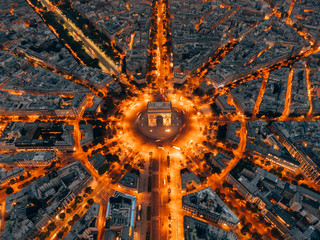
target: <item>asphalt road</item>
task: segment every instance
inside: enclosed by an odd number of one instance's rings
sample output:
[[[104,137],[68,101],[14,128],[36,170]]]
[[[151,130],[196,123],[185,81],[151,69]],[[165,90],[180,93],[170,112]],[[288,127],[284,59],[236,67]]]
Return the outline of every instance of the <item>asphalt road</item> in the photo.
[[[117,67],[113,61],[101,51],[97,45],[90,39],[84,35],[82,31],[72,22],[66,18],[66,17],[59,8],[55,8],[54,13],[55,14],[57,18],[64,21],[65,25],[65,26],[72,35],[76,38],[80,38],[81,41],[89,54],[90,55],[98,59],[103,69],[113,73],[115,74],[119,74],[118,68]],[[40,0],[41,3],[49,9],[53,9],[51,3],[47,0]]]

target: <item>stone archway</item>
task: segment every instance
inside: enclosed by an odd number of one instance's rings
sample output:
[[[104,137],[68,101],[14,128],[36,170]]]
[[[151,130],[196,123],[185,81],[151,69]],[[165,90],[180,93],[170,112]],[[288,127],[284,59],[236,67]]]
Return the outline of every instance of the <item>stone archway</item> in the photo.
[[[164,121],[163,116],[159,115],[158,115],[156,118],[156,122],[157,126],[163,126],[163,119]]]

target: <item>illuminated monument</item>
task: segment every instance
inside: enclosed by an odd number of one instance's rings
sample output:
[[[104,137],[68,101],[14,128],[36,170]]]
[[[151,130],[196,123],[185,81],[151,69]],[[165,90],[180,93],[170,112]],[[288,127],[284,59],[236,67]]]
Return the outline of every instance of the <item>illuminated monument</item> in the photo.
[[[139,116],[137,120],[137,125],[140,131],[149,138],[156,139],[156,141],[162,140],[166,140],[176,135],[181,129],[183,125],[181,115],[182,113],[177,112],[172,106],[171,102],[167,101],[152,101],[147,103],[147,109],[142,112]]]
[[[169,127],[171,126],[172,112],[172,107],[171,102],[148,102],[147,106],[148,126],[151,127],[162,126]]]

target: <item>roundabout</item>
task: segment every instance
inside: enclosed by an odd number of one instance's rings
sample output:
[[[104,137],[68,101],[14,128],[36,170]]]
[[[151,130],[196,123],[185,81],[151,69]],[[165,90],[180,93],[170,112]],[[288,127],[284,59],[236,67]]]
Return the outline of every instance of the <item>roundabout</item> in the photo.
[[[201,130],[206,125],[201,121],[207,117],[200,113],[196,106],[198,103],[198,99],[188,99],[176,92],[177,93],[167,93],[162,96],[158,94],[149,94],[145,93],[138,98],[133,98],[123,102],[121,108],[123,109],[121,118],[115,119],[117,123],[115,124],[120,127],[119,138],[123,144],[132,149],[138,149],[148,154],[152,148],[156,146],[156,150],[159,146],[165,147],[166,146],[170,148],[173,144],[180,148],[187,147],[190,141],[197,141],[201,142],[205,140]]]

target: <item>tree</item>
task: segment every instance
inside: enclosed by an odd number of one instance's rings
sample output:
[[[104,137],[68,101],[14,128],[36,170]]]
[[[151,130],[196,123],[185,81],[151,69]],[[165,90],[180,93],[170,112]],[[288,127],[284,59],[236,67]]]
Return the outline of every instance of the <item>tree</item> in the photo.
[[[91,197],[87,202],[90,206],[94,203],[94,201]]]
[[[227,129],[227,124],[225,124],[218,127],[218,129],[217,140],[220,141],[225,141],[226,137]]]
[[[280,166],[277,168],[278,173],[279,172],[283,172],[284,171],[284,167]]]
[[[128,171],[129,171],[133,168],[132,167],[131,165],[127,163],[127,164],[124,165],[124,168]]]
[[[295,178],[297,181],[304,180],[304,178],[302,174],[298,174]]]
[[[208,152],[204,154],[204,158],[206,161],[206,162],[210,164],[210,160],[212,160],[210,158],[214,155],[210,152]]]
[[[261,237],[264,237],[260,234],[256,232],[253,232],[255,233],[251,233],[253,234],[251,235],[253,239],[258,240],[262,240],[263,238]]]
[[[80,196],[76,196],[75,201],[77,203],[81,203],[83,200],[84,199]]]
[[[49,238],[50,232],[48,231],[44,232],[41,232],[39,235],[39,239],[41,240],[45,240],[48,236]]]
[[[89,149],[87,146],[83,146],[82,148],[84,152],[88,152],[88,148]]]
[[[80,218],[81,217],[77,214],[76,213],[73,217],[72,221],[75,222],[79,220]]]
[[[47,226],[49,227],[47,227],[50,232],[54,230],[54,228],[55,230],[57,226],[56,226],[54,222],[52,222]]]
[[[69,214],[72,212],[72,209],[69,208],[65,211]]]
[[[109,153],[105,156],[108,160],[108,162],[114,163],[112,162],[118,162],[119,164],[120,160],[118,156],[119,155]],[[118,142],[115,142],[115,146],[117,143]]]
[[[241,229],[241,234],[244,235],[246,235],[250,230],[247,224]]]
[[[249,203],[247,200],[246,205],[247,210],[251,210],[253,206],[252,206],[250,202]]]
[[[6,194],[12,194],[14,191],[12,187],[8,187],[6,190]]]
[[[281,234],[277,228],[272,228],[271,233],[271,235],[275,238],[279,239],[283,239],[283,236],[282,238]]]
[[[61,213],[59,216],[59,218],[63,220],[65,218],[66,214],[65,213]]]
[[[214,166],[211,166],[211,170],[212,174],[220,174],[221,172],[222,171],[218,168]]]
[[[109,164],[107,163],[105,163],[101,165],[98,169],[98,173],[99,175],[103,175],[109,168]]]
[[[270,222],[266,221],[265,220],[265,224],[268,228],[269,227],[272,225]]]
[[[226,195],[224,193],[220,193],[220,196],[219,196],[222,200],[223,198],[224,200]]]
[[[64,232],[63,231],[59,231],[59,233],[57,235],[58,238],[62,238],[64,234]]]
[[[224,181],[222,185],[224,188],[231,188],[234,186],[226,181]]]
[[[243,215],[240,219],[240,222],[243,226],[245,223],[245,217]]]
[[[104,107],[106,108],[108,112],[112,111],[115,107],[113,100],[114,99],[108,96],[107,95],[104,99]]]
[[[86,193],[91,194],[93,190],[92,189],[91,187],[86,187],[85,192]]]
[[[73,204],[72,205],[71,207],[74,211],[77,207],[77,203],[76,202]]]
[[[241,195],[240,195],[238,191],[235,191],[235,198],[237,199],[244,200],[245,198]]]

